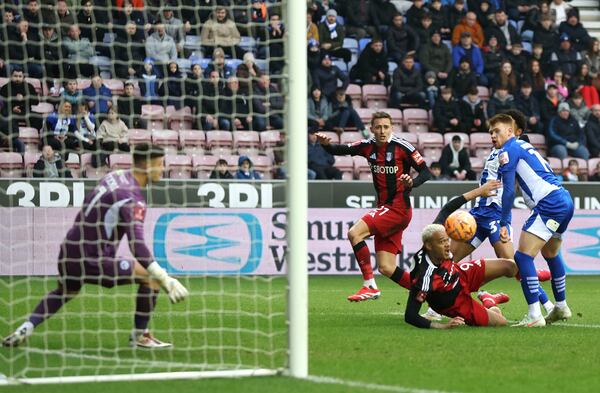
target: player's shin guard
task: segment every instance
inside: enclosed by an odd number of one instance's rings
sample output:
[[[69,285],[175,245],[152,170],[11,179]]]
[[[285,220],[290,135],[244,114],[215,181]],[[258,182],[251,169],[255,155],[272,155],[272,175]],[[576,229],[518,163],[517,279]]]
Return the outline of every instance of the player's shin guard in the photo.
[[[60,289],[56,289],[53,291],[48,293],[40,302],[36,307],[30,316],[29,320],[33,325],[34,327],[39,325],[45,320],[53,315],[59,311],[62,306],[68,302],[72,298]]]
[[[353,246],[354,253],[365,281],[370,280],[374,278],[373,271],[371,264],[371,255],[368,247],[365,241],[362,241]]]
[[[556,302],[564,302],[566,299],[566,275],[564,261],[561,255],[559,253],[557,256],[550,258],[545,258],[551,272],[552,278],[551,283],[554,296]]]
[[[410,278],[410,274],[402,269],[398,267],[396,267],[393,273],[390,277],[390,279],[402,287],[410,290],[410,284],[411,286]]]
[[[539,281],[536,272],[533,257],[517,251],[515,254],[515,261],[519,269],[521,277],[521,286],[527,302],[529,305],[536,304],[539,300]]]
[[[134,319],[135,330],[141,333],[147,329],[151,314],[156,304],[159,291],[153,289],[145,285],[139,285],[136,301],[136,309]]]

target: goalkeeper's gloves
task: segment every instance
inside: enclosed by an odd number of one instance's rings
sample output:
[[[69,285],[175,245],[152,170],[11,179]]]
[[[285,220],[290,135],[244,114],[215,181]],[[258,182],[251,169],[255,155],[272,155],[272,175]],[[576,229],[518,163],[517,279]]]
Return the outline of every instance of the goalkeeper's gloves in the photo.
[[[165,270],[155,261],[148,266],[147,270],[151,277],[160,283],[162,287],[166,290],[169,298],[172,303],[177,303],[185,299],[189,294],[188,290],[176,279],[169,276]]]

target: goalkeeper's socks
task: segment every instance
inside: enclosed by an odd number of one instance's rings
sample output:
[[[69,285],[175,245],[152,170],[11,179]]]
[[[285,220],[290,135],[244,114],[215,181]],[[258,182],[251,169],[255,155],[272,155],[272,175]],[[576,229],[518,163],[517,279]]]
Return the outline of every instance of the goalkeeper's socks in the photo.
[[[556,302],[562,302],[566,300],[566,275],[564,262],[562,257],[559,253],[557,256],[550,258],[545,258],[548,264],[552,277],[551,283],[554,297]]]
[[[159,292],[145,285],[139,285],[136,301],[136,309],[134,319],[134,326],[137,331],[143,331],[147,328],[151,314],[156,304],[157,298]]]
[[[391,280],[395,282],[402,287],[410,290],[411,283],[410,278],[410,274],[402,269],[398,267],[396,267],[393,274],[390,277]]]
[[[371,255],[368,247],[365,241],[362,241],[357,244],[353,246],[354,253],[357,260],[364,279],[366,281],[374,278],[373,270],[371,264]]]
[[[26,321],[15,330],[18,332],[23,332],[25,333],[25,337],[28,337],[32,335],[33,334],[34,326],[30,321]]]
[[[55,289],[54,291],[50,292],[41,300],[32,313],[29,318],[29,322],[31,322],[34,327],[37,326],[60,310],[61,307],[71,299],[71,296],[67,296],[63,291],[59,289]]]

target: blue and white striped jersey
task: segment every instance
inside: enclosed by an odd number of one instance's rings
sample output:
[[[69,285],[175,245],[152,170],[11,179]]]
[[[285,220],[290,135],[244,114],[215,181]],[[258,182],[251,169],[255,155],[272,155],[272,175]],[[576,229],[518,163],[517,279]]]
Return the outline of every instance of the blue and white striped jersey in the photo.
[[[499,152],[498,158],[499,164],[499,174],[502,178],[503,184],[501,227],[510,223],[510,213],[513,203],[515,191],[515,177],[518,182],[528,206],[531,208],[535,207],[541,200],[554,191],[562,188],[560,182],[553,172],[548,164],[530,143],[512,138],[503,145]]]
[[[501,180],[501,177],[498,172],[499,166],[498,155],[500,150],[493,148],[486,160],[480,179],[480,185],[482,185],[489,181],[496,180]],[[474,205],[474,210],[486,207],[500,209],[502,205],[502,189],[497,189],[497,195],[485,198],[483,197],[478,197]]]

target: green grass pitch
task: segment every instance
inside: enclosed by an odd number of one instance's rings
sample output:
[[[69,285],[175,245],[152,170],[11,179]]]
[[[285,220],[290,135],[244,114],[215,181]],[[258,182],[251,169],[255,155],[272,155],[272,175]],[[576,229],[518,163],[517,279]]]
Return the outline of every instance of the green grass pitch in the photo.
[[[360,285],[360,277],[311,277],[309,281],[309,315],[310,375],[334,378],[327,383],[323,380],[300,381],[285,377],[175,381],[103,383],[43,386],[44,392],[129,392],[146,391],[156,393],[211,391],[235,392],[355,392],[378,391],[427,393],[438,392],[600,392],[600,278],[595,276],[572,276],[567,279],[568,300],[574,314],[570,321],[539,329],[461,327],[453,330],[420,330],[404,324],[403,315],[407,293],[385,278],[377,279],[384,294],[379,300],[351,304],[344,299]],[[228,278],[195,278],[188,281],[194,295],[186,304],[171,306],[163,295],[150,325],[158,337],[173,341],[176,346],[172,351],[135,351],[127,348],[127,333],[131,327],[134,289],[124,287],[107,291],[87,285],[82,296],[68,304],[56,317],[42,325],[24,349],[0,349],[0,374],[17,374],[27,368],[27,376],[66,374],[125,373],[137,359],[137,372],[193,370],[231,367],[237,365],[277,368],[285,365],[286,353],[285,309],[286,283],[285,278],[251,280]],[[0,334],[5,334],[25,316],[45,291],[54,285],[52,280],[4,280],[0,281]],[[501,308],[510,320],[520,319],[526,310],[519,284],[515,280],[500,279],[486,286],[489,291],[505,291],[512,300]],[[1,387],[2,392],[32,391],[28,386]],[[256,330],[273,331],[273,334],[257,334]],[[13,292],[8,291],[8,283],[13,283]],[[551,295],[549,282],[543,285]],[[86,312],[87,318],[79,318],[82,311]],[[68,349],[70,356],[60,354]],[[30,286],[31,296],[25,296]],[[63,333],[67,326],[70,334]]]

